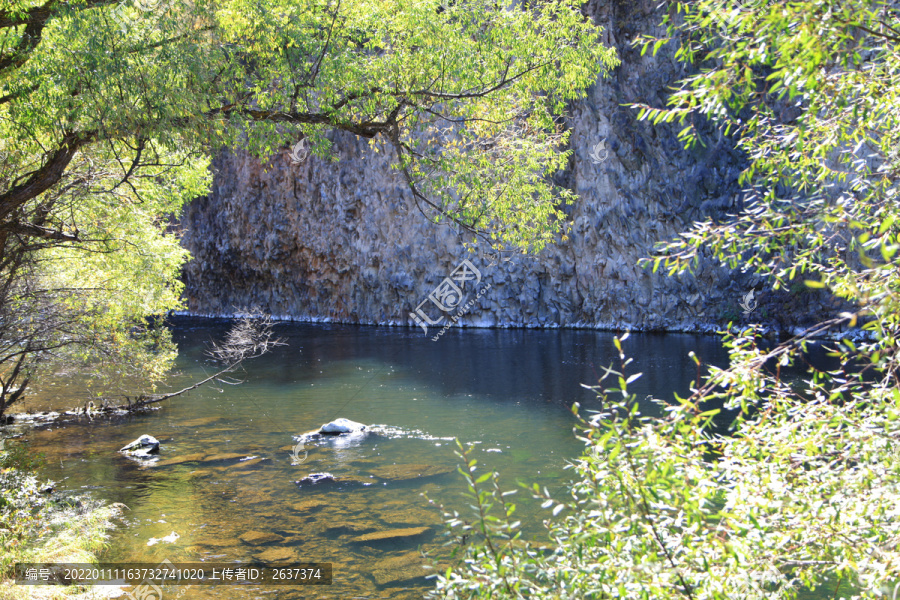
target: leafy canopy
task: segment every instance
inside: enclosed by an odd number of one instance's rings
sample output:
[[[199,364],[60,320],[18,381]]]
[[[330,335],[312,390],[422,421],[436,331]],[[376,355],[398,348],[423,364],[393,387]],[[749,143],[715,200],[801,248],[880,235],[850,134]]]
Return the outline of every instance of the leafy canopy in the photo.
[[[223,146],[242,147],[264,158],[305,137],[320,158],[331,156],[328,131],[341,130],[372,140],[374,147],[389,150],[424,215],[456,226],[500,248],[537,251],[567,228],[560,206],[574,198],[571,192],[553,187],[548,177],[567,162],[566,134],[559,119],[567,105],[617,62],[613,51],[601,46],[598,28],[580,13],[581,0],[551,0],[515,6],[485,0],[429,1],[256,0],[16,0],[0,7],[0,268],[5,283],[0,292],[0,306],[8,316],[0,319],[0,374],[0,413],[17,398],[37,364],[63,355],[89,361],[100,356],[128,375],[143,371],[152,381],[162,375],[173,351],[164,334],[143,325],[143,318],[179,307],[178,271],[187,258],[169,222],[185,202],[209,189],[209,156]],[[55,314],[54,325],[30,326],[34,314]]]

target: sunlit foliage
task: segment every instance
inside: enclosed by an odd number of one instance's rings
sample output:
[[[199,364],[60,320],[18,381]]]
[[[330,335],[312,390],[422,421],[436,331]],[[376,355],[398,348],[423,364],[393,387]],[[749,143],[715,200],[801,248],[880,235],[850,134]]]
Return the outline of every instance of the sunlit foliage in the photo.
[[[461,228],[467,242],[478,239],[503,249],[536,252],[567,229],[561,206],[574,198],[572,192],[552,186],[549,177],[569,159],[561,117],[566,105],[617,63],[614,52],[600,44],[600,30],[580,12],[581,0],[558,0],[507,4],[484,0],[122,0],[20,0],[0,3],[0,280],[0,413],[18,399],[40,365],[64,359],[88,362],[102,358],[108,372],[157,381],[174,355],[166,334],[144,320],[179,306],[179,269],[187,257],[171,224],[185,202],[209,189],[209,157],[224,146],[242,147],[265,159],[304,139],[322,160],[332,157],[328,131],[341,130],[371,140],[373,151],[389,151],[424,216]]]
[[[438,594],[446,598],[510,598],[759,599],[896,597],[900,575],[900,379],[898,375],[900,275],[898,260],[898,138],[900,126],[900,8],[894,2],[811,0],[703,0],[667,3],[668,38],[639,40],[650,53],[671,42],[696,71],[673,91],[666,106],[638,106],[641,117],[655,122],[681,122],[684,143],[704,143],[699,120],[708,119],[736,138],[751,162],[742,179],[746,190],[741,211],[727,219],[699,223],[645,262],[673,273],[690,270],[702,255],[761,274],[774,289],[802,284],[831,292],[856,308],[840,315],[821,315],[817,324],[785,343],[763,346],[760,327],[733,328],[726,338],[732,361],[728,369],[710,368],[688,396],[670,405],[663,420],[640,418],[637,400],[627,392],[627,360],[609,373],[619,384],[603,392],[606,410],[583,423],[587,452],[575,466],[577,478],[568,498],[544,500],[556,517],[547,522],[556,548],[548,557],[504,540],[517,534],[503,521],[510,508],[498,490],[479,490],[474,496],[479,512],[492,503],[497,517],[476,522],[493,542],[468,545],[461,565],[438,578]],[[825,372],[807,364],[804,353],[813,337],[831,334],[827,346],[838,366]],[[720,406],[737,414],[730,436],[717,435],[710,421]],[[805,377],[782,378],[786,366],[803,366]],[[853,341],[843,334],[855,326]]]

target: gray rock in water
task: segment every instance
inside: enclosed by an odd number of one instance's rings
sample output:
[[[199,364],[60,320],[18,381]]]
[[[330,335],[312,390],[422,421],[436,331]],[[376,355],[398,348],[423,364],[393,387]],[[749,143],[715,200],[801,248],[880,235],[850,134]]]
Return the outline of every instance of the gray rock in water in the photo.
[[[296,482],[299,485],[307,485],[323,483],[334,483],[336,480],[332,474],[328,473],[311,473],[311,474]]]
[[[356,433],[366,431],[366,425],[343,418],[339,418],[326,424],[325,424],[320,428],[319,432],[325,434],[330,434],[332,435],[348,433]]]
[[[302,479],[294,482],[300,487],[305,488],[314,486],[329,487],[336,485],[347,486],[352,488],[369,487],[378,482],[374,479],[350,475],[337,477],[329,473],[321,472],[323,473],[312,473]]]
[[[159,441],[151,435],[142,435],[136,440],[123,447],[119,451],[127,454],[133,457],[148,457],[159,452]]]

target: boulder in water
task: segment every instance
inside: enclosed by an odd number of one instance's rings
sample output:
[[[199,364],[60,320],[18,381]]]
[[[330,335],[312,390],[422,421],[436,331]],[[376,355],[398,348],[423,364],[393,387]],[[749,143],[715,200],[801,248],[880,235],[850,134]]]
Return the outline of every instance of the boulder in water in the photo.
[[[310,485],[322,483],[333,483],[337,481],[331,473],[322,473],[312,473],[300,480],[296,482],[299,485]]]
[[[343,418],[339,418],[335,420],[325,424],[318,431],[323,434],[335,435],[349,433],[356,433],[366,431],[366,425]]]
[[[119,452],[125,453],[134,457],[148,457],[159,452],[159,441],[151,435],[142,435],[137,439],[120,449]]]
[[[329,487],[336,485],[355,487],[369,487],[376,483],[375,479],[350,475],[337,477],[329,473],[321,472],[323,473],[312,473],[302,479],[294,482],[300,487],[305,488],[314,486]]]
[[[383,543],[403,543],[418,538],[424,534],[431,531],[431,527],[413,527],[411,528],[395,529],[366,534],[350,539],[350,543],[360,543],[373,545]]]

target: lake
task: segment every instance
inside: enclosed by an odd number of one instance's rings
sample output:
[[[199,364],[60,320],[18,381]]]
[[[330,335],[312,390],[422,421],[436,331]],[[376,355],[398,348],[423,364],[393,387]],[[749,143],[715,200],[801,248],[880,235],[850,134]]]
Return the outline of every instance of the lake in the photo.
[[[109,422],[59,424],[29,433],[33,448],[47,455],[47,474],[62,488],[80,490],[127,506],[125,525],[115,532],[104,562],[222,562],[255,560],[332,563],[334,583],[327,587],[195,586],[183,590],[182,598],[350,598],[420,598],[430,585],[415,563],[415,552],[447,553],[440,511],[424,497],[469,516],[454,438],[471,445],[481,471],[498,470],[503,488],[514,489],[518,482],[537,483],[562,496],[571,473],[564,467],[582,451],[570,405],[578,401],[585,411],[600,408],[595,395],[580,384],[596,384],[604,366],[619,363],[610,333],[581,330],[449,330],[436,342],[417,329],[284,323],[275,330],[288,344],[247,364],[240,385],[215,384],[163,403],[162,409]],[[633,334],[622,346],[634,362],[628,371],[645,373],[631,388],[639,397],[685,395],[698,370],[687,354],[693,349],[704,361],[724,365],[728,357],[715,336]],[[206,343],[225,334],[227,322],[178,319],[173,333],[181,351],[175,385],[196,380],[216,369],[205,357]],[[363,438],[309,441],[297,449],[297,436],[340,416],[374,426],[376,433]],[[141,464],[116,452],[144,433],[161,440],[159,461]],[[542,520],[550,515],[523,491],[516,496],[526,535],[541,538]],[[60,383],[41,401],[57,410],[68,408],[73,391]],[[328,472],[347,483],[302,487],[294,483],[313,472]]]

